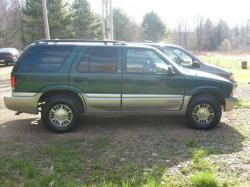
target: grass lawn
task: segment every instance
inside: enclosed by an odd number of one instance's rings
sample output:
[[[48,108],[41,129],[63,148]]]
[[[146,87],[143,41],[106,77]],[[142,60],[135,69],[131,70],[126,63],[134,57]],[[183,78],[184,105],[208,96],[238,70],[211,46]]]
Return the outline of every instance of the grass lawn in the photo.
[[[179,168],[181,172],[176,175],[170,175],[163,164],[150,164],[146,165],[137,163],[132,161],[122,161],[119,157],[117,150],[112,148],[114,145],[108,137],[100,137],[92,142],[92,149],[94,160],[91,164],[86,162],[87,155],[81,147],[82,140],[75,140],[71,141],[57,142],[39,149],[35,149],[30,152],[25,152],[5,158],[1,158],[0,163],[1,167],[0,174],[0,186],[25,186],[29,187],[58,186],[76,187],[85,186],[102,186],[107,187],[120,186],[124,187],[135,186],[159,187],[182,186],[206,187],[228,186],[237,184],[236,178],[230,181],[229,177],[223,178],[218,178],[218,165],[213,164],[208,160],[204,158],[209,155],[219,153],[219,150],[201,147],[196,139],[190,139],[186,142],[187,150],[187,155],[191,161],[187,164]],[[110,154],[114,154],[114,158],[108,160],[97,154],[105,154],[106,151]],[[178,154],[175,158],[178,159]]]
[[[233,72],[235,76],[235,79],[240,83],[246,83],[250,82],[250,60],[248,60],[248,69],[246,70],[241,69],[241,57],[239,56],[225,55],[215,54],[209,55],[199,55],[200,59],[205,62],[221,67],[225,69]]]

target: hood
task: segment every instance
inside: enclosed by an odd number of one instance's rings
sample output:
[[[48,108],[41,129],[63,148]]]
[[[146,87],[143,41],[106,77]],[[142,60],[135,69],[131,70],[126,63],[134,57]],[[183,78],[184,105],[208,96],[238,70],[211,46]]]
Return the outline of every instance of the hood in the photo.
[[[205,72],[188,69],[184,69],[183,67],[183,74],[185,75],[197,77],[203,78],[210,79],[218,81],[229,82],[229,83],[231,82],[227,79],[217,75]]]
[[[205,69],[203,70],[209,73],[215,74],[226,78],[229,78],[232,73],[233,72],[230,72],[224,69],[214,65],[209,64],[202,62],[201,66],[203,66],[200,68]]]

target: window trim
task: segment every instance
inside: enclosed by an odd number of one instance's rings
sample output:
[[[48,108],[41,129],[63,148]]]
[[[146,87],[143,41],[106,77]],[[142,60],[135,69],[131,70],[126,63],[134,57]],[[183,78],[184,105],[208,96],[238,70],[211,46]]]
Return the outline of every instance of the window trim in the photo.
[[[87,72],[83,72],[79,71],[79,67],[81,62],[82,57],[88,52],[92,49],[90,48],[115,48],[115,47],[107,46],[109,47],[101,46],[88,46],[86,50],[82,53],[84,54],[80,54],[80,58],[77,63],[76,70],[77,73],[84,74],[84,73],[87,74],[117,74],[122,72],[118,72],[119,55],[119,50],[120,49],[116,48],[117,50],[117,57],[116,68],[114,72],[90,72],[90,66],[91,62],[90,61],[91,57],[89,54],[88,61],[89,61],[88,64],[88,70]]]
[[[125,72],[123,73],[127,74],[131,74],[136,75],[134,74],[143,75],[167,75],[167,73],[155,73],[151,72],[153,73],[147,72],[128,72],[127,69],[127,54],[128,50],[132,49],[143,50],[147,50],[151,51],[156,55],[163,61],[168,65],[171,65],[169,64],[159,55],[153,50],[148,48],[142,48],[130,47],[132,48],[127,48],[125,54]]]

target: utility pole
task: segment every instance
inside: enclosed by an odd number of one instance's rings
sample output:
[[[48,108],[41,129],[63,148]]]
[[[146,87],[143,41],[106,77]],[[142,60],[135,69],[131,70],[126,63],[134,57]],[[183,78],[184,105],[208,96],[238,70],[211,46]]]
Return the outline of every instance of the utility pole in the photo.
[[[46,0],[42,0],[43,14],[44,27],[45,31],[45,39],[48,39],[49,41],[50,37],[49,25],[48,20],[47,9]]]
[[[112,4],[112,0],[102,0],[102,27],[103,39],[108,39],[113,40],[113,15]]]

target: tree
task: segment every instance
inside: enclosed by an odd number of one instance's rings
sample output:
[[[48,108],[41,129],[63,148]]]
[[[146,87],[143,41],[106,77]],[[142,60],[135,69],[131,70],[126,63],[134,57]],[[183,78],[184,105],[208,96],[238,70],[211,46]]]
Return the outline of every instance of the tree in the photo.
[[[241,34],[240,36],[240,30],[237,24],[231,31],[232,40],[231,38],[232,47],[235,49],[238,49],[239,47],[240,42],[240,38]]]
[[[114,39],[124,41],[136,41],[141,40],[141,30],[140,28],[136,23],[132,22],[126,14],[125,12],[124,12],[120,9],[113,9],[113,13],[114,35]]]
[[[227,38],[223,40],[220,45],[219,48],[220,51],[227,51],[231,50],[231,43]]]
[[[216,49],[218,49],[218,48],[221,44],[223,40],[227,38],[228,39],[230,40],[230,30],[228,25],[225,21],[221,20],[220,20],[216,26],[215,29],[215,41]]]
[[[182,46],[186,48],[187,48],[188,44],[187,38],[188,40],[188,35],[187,20],[179,20],[178,23],[177,33],[179,33],[175,36],[177,36],[177,44]]]
[[[208,18],[205,22],[203,28],[203,37],[202,50],[210,51],[216,49],[216,47],[214,35],[214,29],[212,21]]]
[[[151,12],[146,14],[143,19],[142,28],[144,35],[144,39],[149,40],[155,41],[159,41],[165,38],[167,34],[167,30],[165,25],[161,19],[155,12],[151,11]]]
[[[47,3],[50,32],[51,38],[67,38],[72,37],[72,27],[70,23],[72,22],[72,15],[68,12],[67,8],[67,4],[62,0],[48,0]],[[24,27],[24,39],[26,44],[42,38],[44,38],[44,26],[42,12],[42,1],[32,0],[26,0],[25,6],[23,10],[24,17],[23,21]]]
[[[201,51],[202,42],[203,34],[203,24],[204,26],[203,20],[204,20],[203,16],[197,15],[196,21],[197,23],[196,31],[197,43],[197,50],[200,51]]]
[[[101,24],[101,20],[99,16],[95,14],[91,11],[90,5],[87,0],[74,0],[72,8],[73,12],[73,20],[74,36],[75,38],[88,39],[98,39],[102,37]]]
[[[21,28],[22,8],[22,0],[1,0],[0,3],[0,47],[13,46],[19,48],[22,46],[20,38],[21,38]]]

